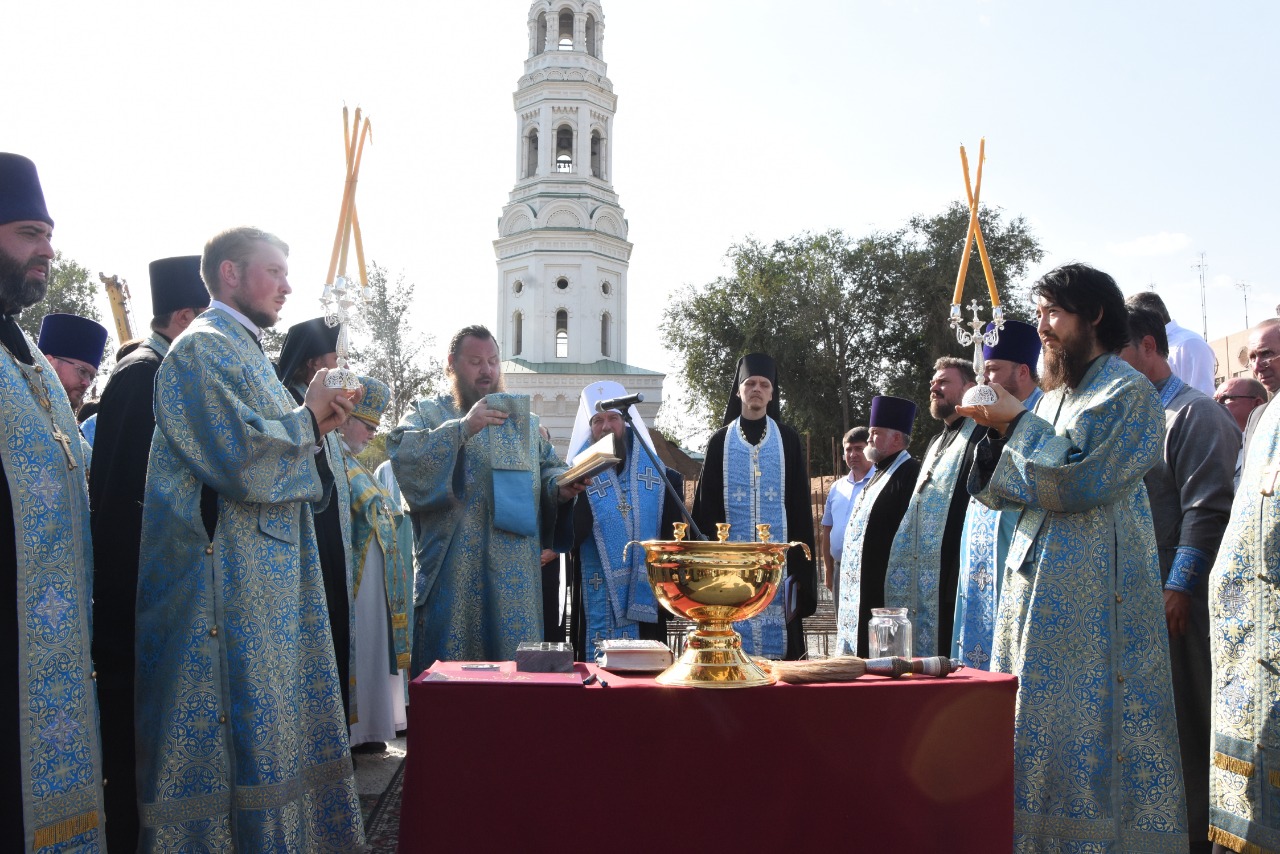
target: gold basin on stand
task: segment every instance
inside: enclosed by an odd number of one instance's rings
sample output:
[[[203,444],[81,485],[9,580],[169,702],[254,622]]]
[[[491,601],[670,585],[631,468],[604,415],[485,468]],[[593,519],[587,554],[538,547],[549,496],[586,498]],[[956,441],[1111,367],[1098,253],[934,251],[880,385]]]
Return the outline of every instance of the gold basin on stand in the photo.
[[[659,603],[672,613],[698,623],[687,637],[684,653],[656,679],[660,684],[718,688],[734,688],[773,684],[775,679],[751,661],[741,649],[741,636],[732,628],[732,622],[750,619],[764,610],[772,600],[785,572],[786,551],[793,546],[802,546],[807,556],[811,553],[804,543],[770,543],[767,524],[757,526],[760,542],[727,542],[728,525],[719,524],[719,541],[692,541],[684,539],[686,524],[675,525],[675,540],[631,541],[645,549],[649,581]]]

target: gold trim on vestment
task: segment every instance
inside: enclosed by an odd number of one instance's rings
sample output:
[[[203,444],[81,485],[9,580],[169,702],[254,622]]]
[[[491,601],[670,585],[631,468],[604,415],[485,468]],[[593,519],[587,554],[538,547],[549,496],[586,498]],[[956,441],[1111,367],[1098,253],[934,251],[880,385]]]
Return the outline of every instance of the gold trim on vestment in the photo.
[[[1210,825],[1208,835],[1209,842],[1221,845],[1241,854],[1275,854],[1270,851],[1234,835],[1220,828]]]
[[[37,828],[34,835],[34,847],[37,849],[59,844],[89,831],[99,826],[99,814],[96,809],[88,812],[62,820],[54,824],[43,827]]]
[[[1250,762],[1227,755],[1220,752],[1215,752],[1213,760],[1216,767],[1220,769],[1246,777],[1252,777],[1254,770],[1254,764]]]

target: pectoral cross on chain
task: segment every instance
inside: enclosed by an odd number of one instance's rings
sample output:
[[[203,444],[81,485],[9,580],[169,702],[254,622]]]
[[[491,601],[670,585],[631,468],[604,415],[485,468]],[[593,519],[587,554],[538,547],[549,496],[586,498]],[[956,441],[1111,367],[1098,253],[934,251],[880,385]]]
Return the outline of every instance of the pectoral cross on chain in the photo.
[[[1280,465],[1274,464],[1263,468],[1262,473],[1263,477],[1262,484],[1260,491],[1263,496],[1272,497],[1274,494],[1277,478],[1280,474]]]
[[[72,454],[71,443],[67,435],[61,431],[58,425],[52,424],[52,437],[54,441],[60,444],[67,460],[67,465],[68,471],[75,470],[77,466]]]

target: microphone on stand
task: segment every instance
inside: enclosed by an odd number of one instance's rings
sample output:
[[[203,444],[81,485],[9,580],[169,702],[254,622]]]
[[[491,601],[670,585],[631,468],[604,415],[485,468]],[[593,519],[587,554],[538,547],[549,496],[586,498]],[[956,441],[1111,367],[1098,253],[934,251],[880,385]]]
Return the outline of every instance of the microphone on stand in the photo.
[[[643,402],[645,398],[642,392],[609,399],[601,400],[596,403],[595,408],[595,412],[603,412],[609,410],[619,410],[624,412],[631,406]]]

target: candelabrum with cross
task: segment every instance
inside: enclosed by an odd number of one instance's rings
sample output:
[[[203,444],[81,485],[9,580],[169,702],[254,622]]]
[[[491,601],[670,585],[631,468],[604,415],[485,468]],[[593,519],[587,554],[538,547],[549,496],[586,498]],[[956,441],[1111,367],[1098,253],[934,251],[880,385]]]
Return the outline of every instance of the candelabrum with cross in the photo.
[[[342,276],[337,276],[331,284],[325,284],[320,301],[325,311],[325,323],[330,327],[339,326],[339,332],[336,344],[337,367],[329,372],[324,383],[330,388],[341,388],[351,391],[360,388],[359,376],[349,367],[349,326],[354,317],[353,308],[369,298],[369,287],[357,287]]]
[[[346,157],[346,181],[329,270],[320,300],[325,312],[325,322],[330,327],[339,326],[339,332],[336,344],[337,368],[329,372],[325,381],[326,386],[353,391],[360,388],[359,376],[349,367],[349,327],[356,318],[354,309],[368,300],[370,296],[360,227],[355,202],[355,192],[364,144],[371,131],[367,117],[361,125],[361,109],[356,108],[354,125],[349,124],[347,107],[343,106],[344,150]],[[360,279],[358,284],[347,277],[348,250],[353,236]]]
[[[994,391],[985,384],[983,372],[983,345],[994,346],[998,341],[1004,322],[1003,313],[993,273],[982,235],[979,218],[979,203],[985,155],[985,138],[980,143],[978,163],[975,181],[971,186],[967,156],[964,146],[960,145],[960,151],[970,215],[969,222],[949,316],[949,321],[961,346],[974,346],[973,366],[979,383],[965,393],[962,401],[964,405],[993,405],[998,399]],[[976,245],[991,299],[992,315],[989,327],[980,317],[981,305],[973,298],[968,307],[974,317],[968,321],[964,321],[962,307],[963,291],[971,255],[971,247]]]

